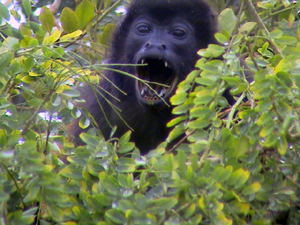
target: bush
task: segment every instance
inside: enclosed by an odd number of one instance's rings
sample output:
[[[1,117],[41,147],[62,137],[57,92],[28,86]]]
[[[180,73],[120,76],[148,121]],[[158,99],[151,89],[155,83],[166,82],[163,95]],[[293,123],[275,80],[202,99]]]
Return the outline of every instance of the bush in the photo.
[[[168,125],[172,130],[167,141],[171,141],[184,134],[183,138],[169,150],[165,148],[168,143],[164,143],[143,157],[130,141],[130,131],[118,139],[104,140],[94,129],[80,135],[86,145],[77,147],[68,139],[65,125],[81,115],[85,115],[79,122],[81,127],[87,127],[92,121],[87,111],[76,107],[76,103],[81,101],[80,93],[73,88],[81,83],[97,83],[107,65],[99,63],[105,55],[116,15],[112,11],[121,1],[111,5],[109,0],[97,6],[97,1],[83,0],[74,11],[65,7],[60,16],[62,27],[58,27],[56,19],[50,10],[43,6],[38,23],[28,19],[32,16],[30,0],[22,0],[26,19],[17,30],[6,22],[10,16],[18,17],[17,11],[10,11],[0,2],[1,39],[0,52],[0,204],[1,224],[274,224],[299,224],[300,164],[299,150],[300,142],[299,110],[300,102],[300,34],[298,15],[300,2],[270,1],[256,2],[256,9],[249,0],[245,0],[236,8],[224,8],[224,4],[218,4],[220,15],[220,32],[215,35],[220,45],[214,44],[198,52],[203,57],[195,64],[198,69],[190,73],[185,81],[181,83],[172,99],[174,118]],[[228,89],[235,102],[231,107],[223,96]],[[248,67],[244,66],[241,58],[245,58]]]

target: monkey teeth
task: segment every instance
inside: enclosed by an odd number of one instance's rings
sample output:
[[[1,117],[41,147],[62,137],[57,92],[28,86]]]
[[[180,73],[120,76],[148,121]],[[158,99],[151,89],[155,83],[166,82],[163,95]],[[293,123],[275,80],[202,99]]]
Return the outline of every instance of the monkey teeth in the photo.
[[[166,87],[164,87],[160,90],[155,92],[153,88],[153,90],[149,89],[146,85],[145,87],[143,87],[140,93],[142,97],[148,100],[154,100],[154,101],[164,97],[168,90]],[[158,93],[158,97],[157,95]]]
[[[167,68],[171,68],[168,62],[166,61],[164,61],[164,66]],[[141,59],[140,64],[147,64],[147,63],[146,59]]]
[[[168,89],[164,88],[160,91],[159,95],[160,97],[164,97],[165,93],[166,95],[167,90]]]

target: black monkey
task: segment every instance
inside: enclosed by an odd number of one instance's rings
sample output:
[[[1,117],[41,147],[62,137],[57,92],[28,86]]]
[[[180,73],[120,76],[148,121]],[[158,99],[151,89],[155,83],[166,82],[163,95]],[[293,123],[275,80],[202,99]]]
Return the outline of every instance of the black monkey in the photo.
[[[207,3],[202,0],[132,0],[123,19],[117,28],[113,37],[109,62],[113,64],[147,64],[139,67],[128,66],[116,67],[115,68],[127,72],[143,80],[156,83],[149,83],[149,86],[142,82],[117,72],[107,71],[105,76],[112,82],[102,79],[99,85],[121,101],[118,101],[99,89],[103,95],[121,110],[120,115],[116,113],[103,97],[96,96],[89,86],[80,91],[86,101],[83,105],[93,116],[105,138],[108,138],[111,132],[111,126],[118,126],[115,136],[119,137],[129,130],[128,125],[133,129],[132,139],[143,154],[154,148],[167,137],[168,131],[166,123],[172,119],[171,107],[166,104],[174,93],[178,83],[185,79],[188,73],[192,71],[198,58],[197,51],[208,46],[208,44],[215,42],[214,37],[217,24],[215,15]],[[75,122],[70,127],[70,132],[75,138],[76,144],[80,143],[79,135],[82,131]],[[127,94],[123,95],[112,83]],[[97,100],[100,100],[101,108]],[[165,86],[156,84],[165,84]]]

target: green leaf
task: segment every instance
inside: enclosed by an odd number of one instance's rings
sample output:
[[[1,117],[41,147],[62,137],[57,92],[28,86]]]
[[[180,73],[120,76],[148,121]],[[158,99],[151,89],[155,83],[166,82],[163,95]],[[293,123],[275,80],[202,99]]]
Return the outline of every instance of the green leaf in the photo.
[[[227,165],[229,166],[226,166],[226,168],[224,168],[221,166],[217,166],[214,170],[212,174],[212,178],[216,179],[219,182],[223,182],[227,180],[230,176],[233,170],[233,167],[231,165]]]
[[[22,0],[22,5],[28,18],[29,18],[29,17],[31,13],[31,2],[28,0]]]
[[[53,58],[58,59],[62,58],[65,52],[65,49],[61,47],[56,47],[58,48],[53,49]]]
[[[58,94],[54,94],[53,96],[52,94],[51,101],[53,106],[59,106],[61,102],[61,98]]]
[[[79,127],[83,129],[85,129],[90,126],[90,122],[91,122],[89,118],[88,120],[88,118],[83,116],[80,120],[79,123]]]
[[[194,107],[194,108],[190,110],[190,117],[193,118],[209,118],[212,114],[211,110],[209,108],[200,106],[198,107]]]
[[[283,35],[283,31],[279,30],[280,29],[276,29],[270,32],[271,39],[272,38],[275,39],[273,38],[278,38],[282,36]]]
[[[0,129],[0,147],[4,147],[7,142],[7,131],[3,129]]]
[[[176,93],[175,95],[171,97],[170,101],[172,104],[173,105],[177,105],[181,104],[186,101],[187,97],[187,93],[183,92],[179,92],[181,93]]]
[[[11,103],[9,102],[5,99],[6,100],[1,100],[0,103],[0,110],[7,109],[10,105],[11,107]]]
[[[135,146],[136,145],[132,142],[129,142],[121,144],[119,148],[119,152],[123,154],[133,150]]]
[[[120,200],[118,204],[120,208],[122,211],[133,210],[135,209],[135,207],[133,203],[129,201],[125,200]]]
[[[209,44],[209,49],[207,50],[211,52],[211,56],[215,58],[219,57],[225,52],[225,48],[219,45],[213,44]]]
[[[14,54],[13,53],[9,51],[10,52],[5,52],[4,54],[0,55],[0,71],[3,71],[12,60],[14,58]]]
[[[7,8],[6,6],[5,8],[5,4],[4,6],[0,1],[0,24],[2,20],[2,18],[6,18],[4,19],[9,20],[9,12]]]
[[[257,192],[261,189],[261,184],[259,182],[255,182],[248,186],[243,189],[242,192],[243,195],[249,195],[253,194]]]
[[[14,151],[12,150],[2,150],[4,151],[0,151],[0,158],[2,162],[5,161],[10,160],[14,155]]]
[[[81,133],[80,136],[80,137],[84,143],[85,143],[96,148],[99,142],[99,141],[100,140],[95,137],[89,134],[85,133]]]
[[[218,18],[219,24],[219,30],[224,30],[230,34],[232,34],[232,33],[235,28],[237,21],[237,19],[235,15],[234,14],[233,10],[230,8],[225,8],[220,14]]]
[[[110,194],[114,196],[119,196],[120,194],[120,186],[118,182],[115,178],[111,177],[104,177],[102,181],[102,184],[106,191]]]
[[[287,151],[288,147],[288,143],[286,137],[282,135],[281,134],[278,141],[277,148],[278,152],[282,155],[285,155]]]
[[[12,146],[16,145],[19,141],[21,137],[21,131],[17,130],[15,130],[11,132],[8,137],[9,137],[7,143],[8,146]]]
[[[186,104],[182,105],[180,105],[176,107],[173,108],[172,113],[175,115],[179,115],[187,113],[188,111],[191,107],[190,105]]]
[[[80,92],[79,91],[74,89],[69,89],[67,88],[63,90],[62,93],[64,95],[67,97],[78,97],[80,96]]]
[[[50,9],[49,9],[45,6],[43,6],[42,9],[42,11],[39,16],[39,20],[42,24],[42,27],[45,31],[50,33],[54,25],[54,17]]]
[[[44,36],[44,32],[45,33],[41,26],[37,23],[32,21],[29,22],[30,27],[35,33],[36,34],[39,36],[42,36],[40,37]]]
[[[297,38],[295,37],[289,36],[283,35],[285,36],[282,36],[276,39],[276,42],[280,44],[287,45],[295,45],[297,42]]]
[[[193,203],[185,210],[184,217],[185,218],[189,218],[194,214],[196,209],[196,205]]]
[[[234,140],[233,142],[233,146],[226,152],[226,156],[231,157],[237,157],[235,158],[243,157],[245,155],[249,148],[249,139],[245,136],[240,136],[240,137]]]
[[[235,188],[239,188],[240,187],[247,182],[248,179],[250,175],[250,172],[248,170],[244,170],[241,168],[236,170],[231,174],[231,175],[228,181],[228,182],[231,186],[235,186]]]
[[[32,68],[34,65],[34,61],[33,57],[29,57],[23,61],[23,71],[25,72],[29,72]]]
[[[132,132],[131,131],[127,131],[124,135],[123,134],[119,140],[119,144],[121,145],[125,143],[128,143],[130,139],[131,134]]]
[[[254,90],[254,98],[259,100],[260,99],[268,98],[272,92],[273,91],[272,88],[273,84],[272,80],[267,79],[263,79],[265,80],[258,81],[255,83]]]
[[[169,122],[167,123],[167,127],[172,127],[183,121],[185,121],[187,118],[187,116],[181,116],[177,117]]]
[[[145,196],[139,193],[138,192],[135,196],[135,200],[138,208],[141,210],[142,210],[146,209],[147,205],[147,200]]]
[[[257,3],[257,6],[262,8],[265,9],[273,9],[274,6],[276,2],[272,1],[261,1]]]
[[[211,89],[207,89],[203,88],[203,89],[198,91],[196,95],[196,97],[194,101],[195,104],[197,105],[206,104],[210,102],[214,99],[215,91],[216,90]]]
[[[89,1],[87,0],[83,0],[77,7],[75,10],[75,12],[79,20],[79,29],[84,29],[87,24],[94,18],[94,8],[93,4]]]
[[[170,210],[176,205],[178,201],[177,198],[171,197],[167,198],[163,198],[152,200],[149,202],[151,206],[156,208],[157,210],[161,209],[162,210]]]
[[[109,207],[111,204],[111,199],[104,194],[97,194],[93,196],[101,205],[105,207]]]
[[[74,11],[67,7],[65,7],[62,12],[61,15],[60,20],[62,24],[63,29],[66,33],[70,33],[75,31],[79,29],[79,19]]]
[[[221,44],[224,44],[228,42],[229,40],[224,34],[220,33],[216,33],[215,36],[216,40]]]
[[[110,23],[106,25],[103,30],[101,35],[100,42],[101,44],[105,45],[109,45],[111,38],[112,35],[115,27],[117,25],[113,24]]]
[[[117,224],[126,224],[127,221],[125,216],[124,213],[119,210],[115,209],[111,209],[105,212],[105,217],[106,217],[113,222]]]
[[[199,118],[195,120],[189,122],[187,126],[188,127],[192,129],[201,129],[206,127],[210,125],[212,123],[206,118]]]
[[[20,15],[16,10],[12,9],[11,8],[10,13],[19,23],[21,19],[21,17]]]
[[[180,123],[182,124],[179,124],[173,129],[172,130],[169,134],[167,140],[169,142],[170,142],[178,137],[183,134],[185,129],[184,124]]]
[[[130,158],[124,157],[122,158],[121,158],[117,161],[117,165],[116,170],[120,172],[131,173],[129,172],[134,172],[135,170],[136,165],[135,160]]]
[[[293,68],[292,62],[290,60],[286,59],[283,59],[276,65],[275,70],[276,73],[281,72],[287,72],[292,68]]]
[[[249,34],[255,27],[257,23],[255,22],[247,22],[243,24],[239,29],[239,33],[244,33]]]

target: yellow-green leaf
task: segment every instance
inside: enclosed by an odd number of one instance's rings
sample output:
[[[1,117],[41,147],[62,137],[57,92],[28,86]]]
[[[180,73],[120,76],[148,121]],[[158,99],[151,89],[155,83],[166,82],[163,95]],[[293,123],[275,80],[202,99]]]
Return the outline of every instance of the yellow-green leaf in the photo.
[[[180,92],[182,93],[177,93],[173,96],[172,96],[170,100],[173,105],[178,105],[183,103],[187,98],[187,94],[184,92]]]
[[[75,11],[76,14],[79,20],[79,29],[84,29],[87,24],[94,18],[94,8],[92,3],[91,2],[87,0],[83,0],[78,6]]]
[[[281,135],[279,138],[277,145],[277,149],[278,151],[281,155],[285,155],[288,148],[288,144],[285,136]]]
[[[236,25],[237,19],[235,15],[234,14],[233,10],[231,8],[227,8],[221,12],[218,19],[219,21],[219,28],[220,30],[224,30],[228,32],[230,34],[232,33]]]
[[[69,40],[70,39],[78,37],[82,34],[82,31],[81,30],[77,30],[73,32],[65,35],[60,38],[60,42],[65,42]]]
[[[255,193],[259,191],[261,187],[261,184],[259,182],[255,182],[250,185],[244,188],[242,192],[243,195],[250,195]]]
[[[240,33],[245,33],[247,34],[251,32],[255,27],[256,26],[256,22],[248,22],[244,24],[240,27],[239,32]]]
[[[76,31],[78,28],[79,30],[79,19],[74,11],[67,7],[65,7],[62,12],[61,15],[60,20],[62,24],[63,29],[66,33],[70,33]]]
[[[43,6],[42,9],[42,11],[39,16],[39,19],[42,24],[42,27],[45,31],[50,33],[54,25],[54,17],[50,9],[49,9],[45,6]]]
[[[250,172],[241,168],[239,169],[238,169],[232,173],[228,181],[230,185],[235,186],[237,188],[238,188],[244,184],[245,184],[248,179],[250,175]]]
[[[61,32],[62,31],[58,31],[58,30],[54,32],[51,36],[47,37],[45,37],[43,41],[43,45],[53,44],[54,43],[60,38]]]
[[[82,117],[79,122],[79,127],[83,129],[86,129],[90,124],[90,120],[88,118],[84,117]]]

